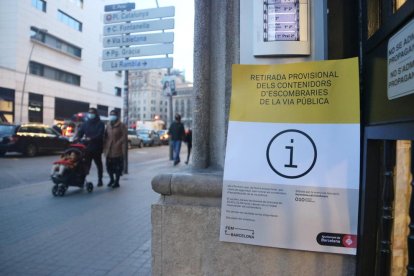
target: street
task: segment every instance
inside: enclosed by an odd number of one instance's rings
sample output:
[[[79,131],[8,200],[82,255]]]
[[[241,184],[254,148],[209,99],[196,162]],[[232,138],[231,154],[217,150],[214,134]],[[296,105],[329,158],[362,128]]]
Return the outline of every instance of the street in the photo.
[[[0,275],[151,275],[151,204],[158,200],[159,195],[151,190],[151,179],[159,173],[179,171],[188,167],[183,162],[174,167],[168,157],[168,146],[148,148],[137,148],[129,150],[129,173],[121,177],[120,188],[115,190],[105,187],[109,177],[104,173],[104,187],[96,187],[97,175],[94,163],[87,179],[95,184],[94,191],[90,194],[76,187],[70,187],[64,197],[54,197],[51,192],[52,183],[49,177],[50,168],[58,156],[52,155],[28,158],[17,155],[8,155],[0,160]],[[181,155],[183,161],[186,155],[186,148],[183,144]]]

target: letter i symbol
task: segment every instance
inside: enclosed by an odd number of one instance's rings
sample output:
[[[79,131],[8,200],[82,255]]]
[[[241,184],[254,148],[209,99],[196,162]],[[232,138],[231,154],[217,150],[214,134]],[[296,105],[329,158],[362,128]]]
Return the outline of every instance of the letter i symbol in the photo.
[[[290,151],[290,160],[289,164],[285,164],[284,167],[293,168],[297,168],[297,165],[293,165],[293,146],[286,146],[284,147]],[[293,145],[294,140],[295,139],[291,139],[290,141]]]

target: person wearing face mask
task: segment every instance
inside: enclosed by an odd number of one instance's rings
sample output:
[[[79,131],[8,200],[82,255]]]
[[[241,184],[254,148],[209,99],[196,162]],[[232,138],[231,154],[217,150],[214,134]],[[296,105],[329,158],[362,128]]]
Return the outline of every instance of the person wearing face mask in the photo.
[[[106,157],[106,167],[110,178],[110,182],[108,183],[108,187],[116,188],[120,187],[119,183],[120,177],[123,171],[125,151],[127,142],[127,127],[120,121],[118,112],[115,110],[111,110],[109,118],[109,122],[107,125],[104,136],[104,153]]]
[[[105,129],[105,125],[101,120],[96,108],[90,108],[87,115],[89,119],[84,123],[83,123],[78,132],[75,138],[85,141],[86,149],[86,162],[90,170],[90,168],[93,160],[97,168],[98,174],[98,187],[103,186],[102,178],[103,176],[103,165],[102,160],[103,142],[103,138]]]

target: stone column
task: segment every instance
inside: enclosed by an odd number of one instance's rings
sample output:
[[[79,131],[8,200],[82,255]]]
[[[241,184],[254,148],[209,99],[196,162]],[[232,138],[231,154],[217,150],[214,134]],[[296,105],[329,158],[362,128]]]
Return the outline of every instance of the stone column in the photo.
[[[224,161],[227,127],[231,90],[231,65],[239,62],[239,0],[229,0],[195,0],[194,78],[194,96],[193,166],[198,169],[210,167],[222,170],[224,166]]]
[[[194,122],[193,127],[193,153],[192,160],[194,168],[206,168],[209,164],[209,128],[210,120],[209,116],[210,82],[210,30],[209,26],[210,14],[210,1],[200,0],[195,0],[194,44],[194,83],[193,87],[194,99],[194,105],[193,118]]]

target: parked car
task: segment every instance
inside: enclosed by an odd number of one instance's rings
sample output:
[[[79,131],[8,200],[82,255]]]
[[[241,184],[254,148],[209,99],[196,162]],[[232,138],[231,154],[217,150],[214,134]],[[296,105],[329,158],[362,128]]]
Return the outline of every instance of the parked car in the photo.
[[[159,130],[158,133],[159,137],[160,135],[160,139],[162,143],[162,144],[167,145],[169,144],[169,138],[168,131],[166,130]]]
[[[137,147],[141,148],[142,146],[143,148],[144,144],[140,137],[138,137],[137,131],[133,129],[128,129],[128,148]]]
[[[32,157],[36,155],[40,152],[53,152],[65,150],[70,144],[68,139],[62,136],[49,126],[41,124],[0,124],[0,156],[4,156],[6,152],[17,152],[25,154],[27,156]]]
[[[138,131],[137,129],[138,136],[142,141],[144,145],[144,146],[148,146],[161,145],[161,141],[159,135],[154,130],[144,129],[139,129]]]

